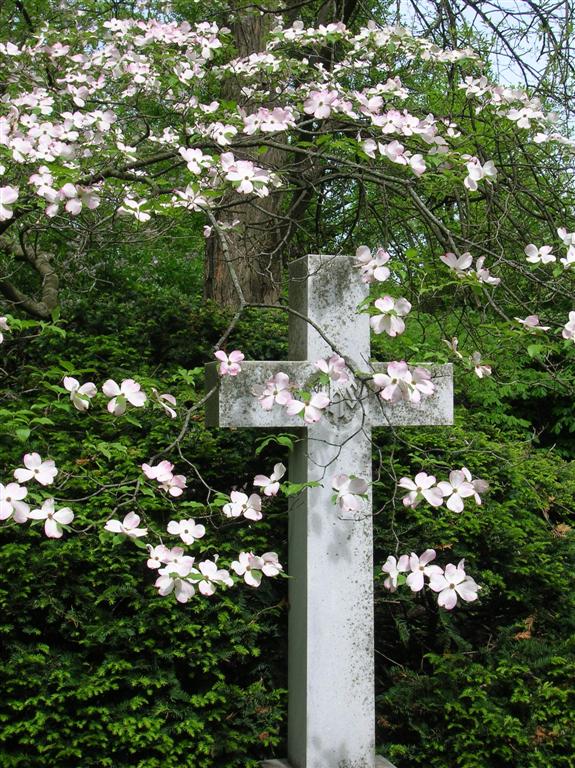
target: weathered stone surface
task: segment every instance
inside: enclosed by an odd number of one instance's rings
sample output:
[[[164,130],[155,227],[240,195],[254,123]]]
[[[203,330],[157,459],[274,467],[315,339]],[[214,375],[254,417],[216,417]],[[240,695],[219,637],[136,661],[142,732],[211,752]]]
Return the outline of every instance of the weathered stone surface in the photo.
[[[274,759],[272,760],[267,760],[262,763],[260,768],[295,768],[285,760],[280,760]],[[375,768],[394,768],[396,767],[386,759],[380,756],[375,756]]]
[[[301,436],[290,458],[289,478],[293,482],[317,481],[321,485],[304,490],[299,496],[290,498],[289,523],[289,569],[288,761],[266,761],[266,768],[393,768],[388,762],[375,756],[374,727],[373,612],[373,548],[371,495],[363,510],[351,515],[333,504],[332,478],[339,474],[355,475],[371,481],[371,426],[435,425],[452,423],[452,391],[451,366],[430,366],[437,392],[420,404],[385,405],[359,377],[352,386],[333,385],[329,394],[332,404],[319,423],[302,427],[301,417],[291,417],[279,406],[266,413],[251,390],[282,370],[303,390],[317,385],[316,360],[339,353],[358,371],[373,372],[385,370],[386,364],[370,362],[369,316],[356,313],[356,307],[367,297],[368,287],[362,283],[347,256],[309,255],[290,264],[290,362],[244,362],[238,377],[223,377],[218,386],[217,363],[207,365],[207,387],[218,391],[208,405],[208,423],[215,426],[288,428]]]
[[[208,391],[217,386],[217,390],[206,404],[206,421],[209,426],[230,427],[257,427],[280,428],[303,426],[301,416],[288,416],[284,409],[277,405],[270,411],[265,411],[252,393],[254,386],[262,385],[279,371],[286,373],[295,384],[307,391],[317,383],[319,373],[314,363],[303,361],[243,361],[241,373],[234,377],[219,377],[217,371],[218,363],[206,364],[206,386]],[[373,427],[392,426],[415,426],[452,424],[453,418],[453,389],[451,364],[439,365],[424,365],[431,373],[436,389],[433,395],[419,403],[400,403],[392,405],[383,402],[372,390],[367,382],[358,381],[350,385],[332,385],[328,393],[333,404],[327,409],[327,418],[336,428],[340,422],[349,422],[356,415]],[[373,362],[361,375],[366,377],[386,370],[387,363]]]

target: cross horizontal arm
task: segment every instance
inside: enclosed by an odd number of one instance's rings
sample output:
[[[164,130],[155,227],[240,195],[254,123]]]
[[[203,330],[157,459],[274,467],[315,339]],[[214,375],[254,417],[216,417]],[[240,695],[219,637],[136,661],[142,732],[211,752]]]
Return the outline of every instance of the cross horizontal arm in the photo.
[[[241,371],[236,377],[218,375],[218,363],[206,364],[206,390],[216,390],[206,403],[206,422],[208,426],[231,427],[264,427],[271,428],[300,427],[304,424],[300,415],[290,416],[283,407],[276,404],[271,411],[265,411],[253,392],[254,386],[262,386],[277,373],[284,372],[298,389],[309,391],[318,383],[319,372],[313,363],[306,361],[243,361]],[[333,403],[326,410],[325,417],[335,425],[355,419],[369,426],[405,426],[448,425],[453,423],[453,394],[452,365],[424,366],[430,371],[435,387],[435,392],[420,403],[386,403],[373,392],[368,383],[357,380],[350,385],[330,384],[327,393]],[[387,370],[387,363],[373,363],[371,371],[366,376]]]

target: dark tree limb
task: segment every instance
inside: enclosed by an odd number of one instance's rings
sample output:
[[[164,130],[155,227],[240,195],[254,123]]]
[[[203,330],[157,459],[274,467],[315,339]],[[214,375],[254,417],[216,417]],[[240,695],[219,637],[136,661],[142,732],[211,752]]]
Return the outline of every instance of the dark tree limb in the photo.
[[[52,263],[52,255],[44,252],[34,252],[24,246],[0,242],[0,248],[11,255],[16,259],[28,263],[40,276],[42,283],[40,301],[22,292],[8,279],[0,278],[0,293],[11,303],[32,316],[45,320],[49,320],[58,305],[59,293],[59,277]]]

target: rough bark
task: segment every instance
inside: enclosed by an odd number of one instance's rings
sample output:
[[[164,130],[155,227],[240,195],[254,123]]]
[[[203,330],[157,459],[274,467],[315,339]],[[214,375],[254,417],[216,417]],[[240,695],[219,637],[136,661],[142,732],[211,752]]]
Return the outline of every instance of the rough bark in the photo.
[[[223,226],[239,219],[240,225],[220,233],[214,231],[206,243],[206,267],[205,296],[224,306],[237,307],[241,302],[231,273],[233,269],[246,300],[261,303],[273,303],[280,295],[282,267],[281,251],[277,247],[281,237],[278,217],[282,203],[282,194],[271,194],[266,198],[255,198],[247,202],[245,196],[230,190],[224,197],[218,220]],[[231,27],[239,57],[245,56],[263,49],[265,36],[272,21],[271,14],[246,14],[239,11]],[[271,149],[263,155],[252,156],[249,152],[241,153],[235,150],[234,154],[241,159],[252,160],[261,166],[273,169],[282,163],[285,153],[277,149]],[[223,85],[223,98],[233,100],[240,100],[240,90],[237,81],[231,79]],[[226,244],[220,240],[225,236]]]
[[[52,264],[52,255],[42,252],[33,252],[25,248],[4,243],[0,243],[0,248],[10,253],[15,259],[26,261],[39,275],[42,281],[41,292],[41,298],[38,300],[20,291],[10,280],[0,278],[0,292],[10,303],[34,317],[45,320],[49,320],[58,305],[59,291],[59,278]]]

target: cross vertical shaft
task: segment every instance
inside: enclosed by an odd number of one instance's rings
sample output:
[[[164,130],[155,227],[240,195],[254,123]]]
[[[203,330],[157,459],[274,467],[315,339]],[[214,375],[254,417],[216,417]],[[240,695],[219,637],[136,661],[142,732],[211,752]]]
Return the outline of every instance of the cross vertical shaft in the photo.
[[[347,411],[336,423],[326,418],[302,431],[290,462],[290,480],[294,482],[319,481],[323,487],[308,488],[290,503],[289,552],[290,593],[288,681],[288,759],[292,768],[374,768],[373,569],[371,502],[366,505],[366,511],[355,520],[332,502],[331,478],[338,474],[357,475],[371,482],[371,447],[369,423],[362,423],[361,409]],[[293,313],[290,317],[290,359],[312,361],[332,355],[336,351],[353,362],[354,368],[367,370],[369,361],[369,316],[356,314],[357,305],[367,296],[367,286],[352,277],[349,257],[309,255],[290,264],[290,307],[320,327],[335,349],[307,322]]]

